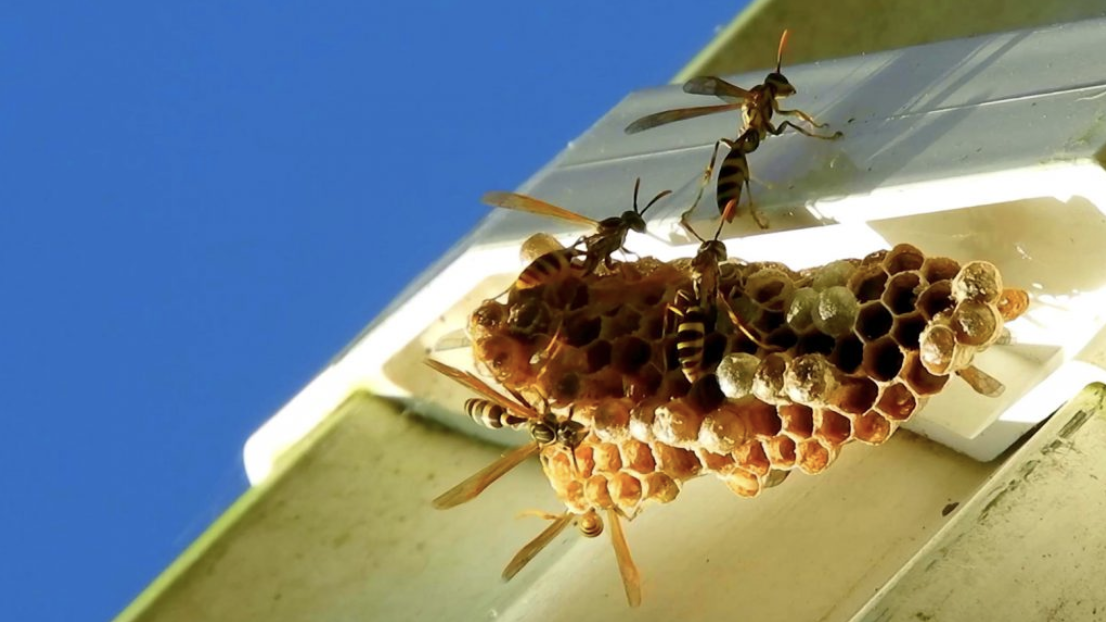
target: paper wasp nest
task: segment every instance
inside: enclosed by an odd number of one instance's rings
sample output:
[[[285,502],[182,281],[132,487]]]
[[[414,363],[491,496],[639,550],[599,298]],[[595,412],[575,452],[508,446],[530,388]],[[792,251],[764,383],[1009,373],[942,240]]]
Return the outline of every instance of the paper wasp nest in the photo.
[[[511,290],[505,302],[489,300],[473,313],[469,327],[477,363],[503,385],[567,413],[591,430],[577,450],[575,468],[564,451],[543,451],[543,465],[558,495],[575,511],[616,506],[632,517],[644,500],[670,501],[678,494],[681,481],[713,472],[739,495],[753,497],[795,468],[811,474],[823,471],[849,441],[881,444],[956,373],[968,369],[975,353],[995,342],[1013,312],[1006,310],[1021,291],[1004,289],[996,268],[985,262],[961,264],[943,257],[926,257],[916,247],[900,245],[891,250],[796,273],[780,264],[731,262],[721,265],[721,291],[741,326],[736,326],[727,310],[710,310],[704,329],[702,375],[692,384],[682,373],[668,307],[678,291],[692,288],[686,260],[665,263],[650,259],[615,264],[613,270],[583,277],[568,272],[532,288]]]

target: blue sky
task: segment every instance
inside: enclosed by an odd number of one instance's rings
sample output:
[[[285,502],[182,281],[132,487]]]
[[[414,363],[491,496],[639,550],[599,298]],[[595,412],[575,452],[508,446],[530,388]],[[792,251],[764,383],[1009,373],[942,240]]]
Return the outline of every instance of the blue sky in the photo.
[[[743,0],[662,4],[621,1],[541,3],[510,2],[408,4],[375,2],[217,3],[5,3],[0,9],[0,292],[0,384],[6,441],[0,455],[0,551],[0,598],[5,620],[105,620],[115,615],[246,488],[240,453],[246,437],[293,395],[405,285],[482,216],[481,192],[515,187],[631,90],[665,83],[742,8]]]

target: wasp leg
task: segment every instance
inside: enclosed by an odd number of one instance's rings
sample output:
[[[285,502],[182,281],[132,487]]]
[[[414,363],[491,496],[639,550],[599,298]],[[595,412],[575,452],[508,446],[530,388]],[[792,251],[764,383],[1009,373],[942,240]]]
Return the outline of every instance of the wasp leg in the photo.
[[[725,144],[731,149],[734,143],[726,138],[716,140],[710,160],[702,175],[697,193],[690,207],[681,214],[680,223],[685,229],[701,240],[697,234],[690,228],[688,218],[696,209],[701,199],[706,188],[709,184],[714,172],[715,165],[720,146]]]
[[[781,135],[785,129],[789,127],[805,135],[813,138],[817,138],[825,140],[834,140],[845,135],[840,130],[831,135],[825,135],[817,134],[788,121],[785,121],[777,127],[768,126],[768,132],[774,135]]]
[[[817,128],[827,127],[829,123],[817,123],[809,114],[797,109],[788,110],[776,108],[775,112],[781,115],[792,116],[797,116],[802,120]]]

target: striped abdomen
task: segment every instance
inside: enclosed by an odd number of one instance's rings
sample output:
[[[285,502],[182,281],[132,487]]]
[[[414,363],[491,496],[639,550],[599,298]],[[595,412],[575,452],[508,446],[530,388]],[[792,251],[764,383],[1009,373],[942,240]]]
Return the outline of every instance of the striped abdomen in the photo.
[[[737,148],[731,148],[720,166],[718,175],[716,196],[719,213],[723,213],[728,203],[732,201],[737,205],[740,201],[743,186],[749,183],[750,175],[748,163],[745,153],[739,144]]]
[[[700,306],[691,306],[682,312],[682,316],[677,326],[677,355],[683,372],[690,382],[695,382],[702,374],[702,368],[706,327],[706,314]]]
[[[571,263],[571,259],[578,253],[571,249],[562,249],[544,254],[537,258],[526,267],[519,276],[515,285],[515,289],[527,289],[555,281],[565,277],[572,273],[576,269]]]
[[[477,423],[491,429],[499,429],[503,427],[518,428],[527,424],[528,420],[515,415],[500,405],[485,399],[477,398],[467,399],[464,405],[465,412]]]

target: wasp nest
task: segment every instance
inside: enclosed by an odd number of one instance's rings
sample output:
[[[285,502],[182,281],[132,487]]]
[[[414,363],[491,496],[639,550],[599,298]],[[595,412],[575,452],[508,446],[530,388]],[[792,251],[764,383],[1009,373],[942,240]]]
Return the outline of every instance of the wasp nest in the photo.
[[[700,377],[692,384],[681,371],[676,335],[666,309],[679,291],[693,288],[685,262],[665,263],[650,259],[621,263],[600,274],[560,273],[538,286],[511,290],[505,302],[488,300],[471,316],[470,331],[478,364],[502,385],[557,408],[571,409],[572,417],[590,429],[573,457],[562,447],[543,452],[543,465],[558,495],[574,510],[617,507],[631,517],[645,500],[671,501],[683,481],[701,474],[714,473],[738,495],[753,497],[795,468],[811,474],[824,471],[848,442],[883,443],[956,373],[969,367],[975,353],[995,342],[1024,292],[1004,289],[995,266],[981,261],[961,265],[949,258],[927,257],[914,246],[903,245],[857,260],[838,261],[799,273],[777,263],[722,263],[720,291],[729,306],[706,312]]]

